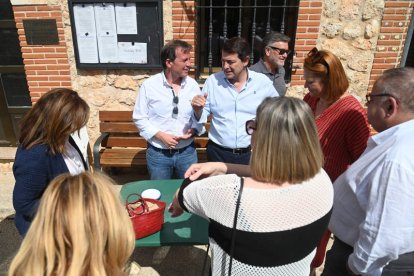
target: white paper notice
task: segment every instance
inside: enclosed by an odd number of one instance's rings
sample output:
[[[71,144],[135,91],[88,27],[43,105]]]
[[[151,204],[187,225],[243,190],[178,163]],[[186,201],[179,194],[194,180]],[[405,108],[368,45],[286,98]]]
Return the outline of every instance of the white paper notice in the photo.
[[[99,63],[97,43],[96,35],[95,20],[93,5],[91,4],[75,4],[74,7],[74,16],[76,31],[77,44],[79,55],[79,59],[80,63]]]
[[[120,34],[138,34],[137,31],[137,20],[136,7],[136,3],[116,3],[115,6],[116,21],[117,33]]]
[[[93,5],[91,4],[75,4],[73,8],[76,31],[76,35],[79,36],[83,36],[87,34],[90,35],[96,35],[95,20]]]
[[[98,41],[99,59],[101,63],[117,63],[118,61],[118,52],[117,41],[117,37],[114,33],[114,35],[98,35]]]
[[[145,43],[127,42],[119,42],[118,45],[118,52],[119,62],[124,63],[133,63],[146,64],[147,62],[147,44]]]
[[[81,36],[77,36],[77,42],[78,46],[79,58],[80,63],[99,63],[98,52],[97,44],[97,40],[95,35],[83,35],[85,36],[79,35]]]
[[[114,4],[112,3],[101,3],[99,4],[94,4],[95,15],[96,19],[96,24],[97,34],[98,36],[103,35],[116,35],[116,24],[115,19]]]

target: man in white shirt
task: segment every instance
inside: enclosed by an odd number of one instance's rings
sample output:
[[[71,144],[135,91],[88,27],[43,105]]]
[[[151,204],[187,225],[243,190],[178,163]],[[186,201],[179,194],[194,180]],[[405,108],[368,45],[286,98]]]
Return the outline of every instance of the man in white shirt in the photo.
[[[209,131],[209,141],[207,147],[207,159],[210,161],[219,161],[228,163],[245,164],[249,163],[251,150],[250,143],[250,137],[245,130],[245,122],[251,119],[255,118],[257,108],[266,97],[274,97],[279,95],[268,77],[263,74],[252,71],[247,68],[249,63],[251,50],[249,45],[245,39],[240,37],[235,37],[225,41],[222,50],[222,71],[211,75],[206,81],[203,88],[203,96],[197,96],[192,101],[192,105],[194,109],[195,117],[200,122],[205,123],[210,114],[212,118]]]
[[[146,155],[149,174],[151,179],[171,179],[175,173],[176,178],[183,178],[185,172],[190,165],[197,162],[197,156],[193,139],[194,135],[203,131],[203,125],[192,120],[192,110],[191,101],[194,96],[202,94],[195,80],[188,76],[191,65],[191,58],[190,53],[192,46],[185,41],[173,40],[165,45],[161,51],[161,61],[164,70],[144,81],[139,91],[133,114],[133,120],[140,133],[148,142],[148,146]]]
[[[334,182],[334,206],[329,228],[336,237],[331,250],[327,254],[323,275],[414,275],[414,143],[414,68],[398,68],[388,70],[375,82],[371,94],[367,95],[368,118],[369,122],[378,133],[369,139],[367,148],[358,160],[343,174]]]

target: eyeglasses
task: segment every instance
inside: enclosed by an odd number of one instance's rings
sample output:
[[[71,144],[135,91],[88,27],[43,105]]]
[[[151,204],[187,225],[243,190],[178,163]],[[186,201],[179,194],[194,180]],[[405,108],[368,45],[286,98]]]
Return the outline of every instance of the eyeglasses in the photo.
[[[291,54],[291,50],[282,49],[277,47],[271,46],[267,46],[270,48],[276,51],[278,51],[279,56],[280,55],[284,55],[285,54],[289,55]]]
[[[179,100],[178,96],[176,96],[174,91],[171,87],[173,95],[173,105],[172,118],[177,118],[178,114],[178,106]]]
[[[253,133],[256,129],[256,123],[255,119],[253,119],[246,121],[245,127],[246,131],[246,132],[248,135],[252,135]]]
[[[370,93],[365,96],[366,97],[367,105],[372,99],[370,98],[374,97],[378,97],[385,96],[391,97],[398,101],[398,97],[397,99],[394,95],[388,93],[384,93],[374,94]]]

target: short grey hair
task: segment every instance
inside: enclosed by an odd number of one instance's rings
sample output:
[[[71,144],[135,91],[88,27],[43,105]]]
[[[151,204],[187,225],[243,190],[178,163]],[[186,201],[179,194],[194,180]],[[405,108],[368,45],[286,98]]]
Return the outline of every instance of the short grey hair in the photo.
[[[400,68],[394,68],[386,70],[381,77],[378,78],[374,85],[373,89],[377,89],[383,93],[388,93],[395,96],[403,107],[406,112],[414,113],[414,68],[408,67],[402,67]]]
[[[262,44],[262,56],[264,55],[266,47],[267,47],[276,42],[284,42],[289,43],[291,39],[286,35],[279,32],[273,31],[268,32],[263,39]]]

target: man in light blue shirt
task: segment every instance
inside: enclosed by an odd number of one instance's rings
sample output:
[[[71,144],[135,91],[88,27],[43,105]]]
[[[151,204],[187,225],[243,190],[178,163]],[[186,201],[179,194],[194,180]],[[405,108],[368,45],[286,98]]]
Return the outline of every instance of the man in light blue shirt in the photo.
[[[217,161],[229,163],[244,164],[248,164],[250,159],[250,137],[245,130],[245,125],[246,121],[255,118],[256,110],[259,104],[267,97],[272,97],[279,96],[268,77],[263,74],[254,72],[247,69],[250,59],[249,55],[251,51],[249,45],[245,39],[239,37],[235,37],[225,41],[222,51],[222,71],[211,75],[206,81],[203,88],[203,96],[197,96],[193,98],[192,103],[195,118],[204,124],[210,114],[212,118],[209,131],[209,142],[207,148],[207,157],[209,161]]]
[[[148,171],[152,180],[159,179],[171,179],[175,172],[176,178],[183,178],[185,172],[190,165],[197,162],[197,156],[193,139],[194,134],[202,132],[203,125],[192,119],[192,111],[191,101],[194,96],[202,94],[195,80],[188,76],[191,64],[190,57],[191,45],[184,41],[174,40],[165,45],[161,51],[161,60],[164,70],[144,81],[139,91],[133,114],[133,120],[140,133],[148,142],[148,146],[146,155]]]

